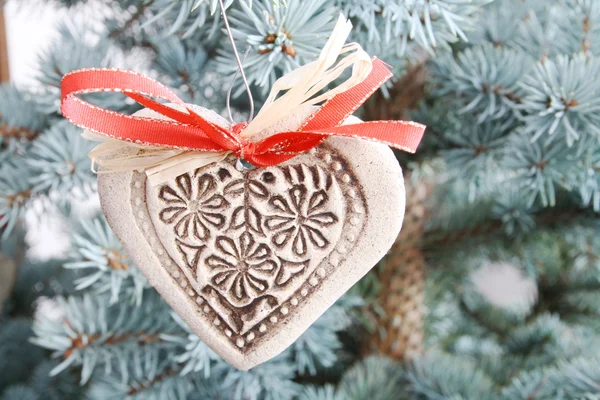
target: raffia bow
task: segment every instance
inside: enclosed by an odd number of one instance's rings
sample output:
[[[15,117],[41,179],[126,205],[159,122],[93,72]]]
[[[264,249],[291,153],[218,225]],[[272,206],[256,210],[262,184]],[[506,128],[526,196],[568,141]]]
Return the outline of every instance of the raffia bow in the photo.
[[[232,154],[257,166],[267,166],[279,164],[317,146],[329,136],[343,136],[383,143],[408,152],[415,152],[425,129],[424,125],[403,121],[377,121],[346,125],[341,124],[384,83],[392,76],[385,64],[376,58],[371,59],[357,43],[344,44],[353,26],[341,15],[331,36],[317,60],[292,71],[276,81],[265,104],[255,119],[250,122],[228,126],[221,126],[202,117],[165,86],[154,80],[138,73],[113,69],[85,69],[72,72],[64,76],[62,83],[62,114],[75,124],[86,129],[84,138],[101,142],[89,153],[93,163],[100,166],[99,173],[133,170],[145,170],[151,185],[164,182],[185,172],[219,161]],[[122,92],[145,107],[158,113],[165,118],[154,118],[126,115],[100,108],[77,98],[81,94],[107,91]],[[326,102],[295,131],[265,134],[271,126],[302,108],[318,104]],[[352,67],[352,75],[340,85],[319,95],[331,82],[339,77],[347,67]],[[161,98],[174,104],[162,104],[148,97]]]

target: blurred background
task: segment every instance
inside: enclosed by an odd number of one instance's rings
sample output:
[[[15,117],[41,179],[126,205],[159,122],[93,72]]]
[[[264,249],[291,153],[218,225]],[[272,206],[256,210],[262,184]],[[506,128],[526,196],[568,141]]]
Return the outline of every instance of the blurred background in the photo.
[[[363,120],[395,119],[414,120],[429,126],[417,155],[396,153],[406,178],[407,206],[403,229],[388,255],[280,356],[245,373],[234,369],[200,341],[150,286],[111,231],[99,209],[96,182],[87,154],[93,145],[59,114],[59,80],[70,70],[91,67],[117,67],[143,71],[174,89],[183,100],[225,113],[225,94],[236,69],[216,0],[5,0],[0,21],[0,215],[0,399],[299,399],[303,400],[474,399],[600,399],[600,241],[599,237],[600,171],[600,3],[590,0],[226,0],[237,48],[249,51],[246,70],[258,108],[275,79],[317,57],[340,12],[348,16],[355,27],[350,39],[393,66],[394,78],[357,112]],[[85,98],[95,104],[129,114],[140,107],[116,95],[95,95]],[[235,82],[233,104],[236,121],[247,116],[248,103],[240,79]]]

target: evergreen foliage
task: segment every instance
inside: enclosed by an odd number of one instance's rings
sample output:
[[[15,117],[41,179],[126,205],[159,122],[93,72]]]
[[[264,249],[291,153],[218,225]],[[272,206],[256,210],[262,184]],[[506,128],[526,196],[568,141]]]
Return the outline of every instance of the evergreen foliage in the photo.
[[[18,262],[18,276],[10,296],[0,306],[0,399],[299,399],[303,400],[474,399],[600,399],[600,229],[600,61],[600,4],[594,0],[226,0],[236,45],[242,54],[249,47],[245,70],[259,104],[277,77],[317,57],[340,11],[354,22],[353,40],[394,67],[397,79],[383,90],[387,108],[401,102],[393,85],[414,67],[426,70],[423,98],[409,116],[429,126],[423,145],[402,167],[415,179],[434,186],[423,247],[428,266],[425,294],[425,353],[411,361],[393,361],[384,354],[366,356],[371,334],[380,333],[368,313],[386,311],[376,298],[379,286],[391,284],[370,273],[280,356],[247,372],[236,370],[211,351],[159,297],[127,255],[96,208],[85,210],[80,205],[97,194],[87,155],[91,145],[59,113],[59,80],[70,70],[89,67],[126,67],[144,71],[175,89],[187,101],[221,111],[236,68],[216,0],[52,0],[68,14],[52,45],[39,54],[39,70],[34,87],[0,85],[0,249]],[[31,252],[38,223],[52,211],[68,235],[69,251],[57,259],[41,259]],[[477,277],[504,268],[517,273],[529,293],[514,301],[501,301],[489,293]],[[137,107],[122,95],[90,95],[91,103],[132,113]],[[236,112],[246,115],[245,95],[238,79],[233,93]],[[93,21],[81,21],[85,7],[94,7]],[[41,2],[30,0],[21,7],[37,7]]]

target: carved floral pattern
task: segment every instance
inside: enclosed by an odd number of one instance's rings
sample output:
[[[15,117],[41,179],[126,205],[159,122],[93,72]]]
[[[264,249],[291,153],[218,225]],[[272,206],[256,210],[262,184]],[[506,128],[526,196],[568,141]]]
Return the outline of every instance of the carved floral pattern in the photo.
[[[176,178],[174,186],[165,185],[160,189],[159,198],[165,202],[167,206],[162,209],[159,214],[160,220],[168,224],[173,224],[176,235],[180,238],[185,239],[193,237],[199,240],[207,240],[211,235],[211,227],[222,228],[226,222],[226,217],[218,211],[226,209],[230,203],[221,195],[216,193],[216,183],[214,177],[206,174],[193,178],[187,173]]]
[[[331,212],[323,211],[329,199],[328,195],[325,190],[317,190],[309,194],[305,185],[296,185],[289,190],[286,197],[279,195],[272,196],[269,203],[280,213],[266,218],[265,224],[268,229],[275,232],[272,238],[272,243],[279,248],[284,247],[291,243],[293,252],[300,257],[308,253],[309,244],[319,249],[323,249],[329,245],[329,241],[323,232],[323,228],[335,224],[338,220],[337,216]]]
[[[277,272],[277,264],[273,259],[272,251],[267,245],[257,243],[251,233],[245,232],[235,241],[227,236],[221,236],[216,239],[216,254],[210,256],[205,260],[210,270],[210,282],[222,291],[229,293],[237,302],[246,304],[265,293],[272,283],[273,279]]]
[[[181,175],[158,189],[159,220],[174,231],[177,254],[188,272],[197,279],[203,287],[215,290],[222,301],[235,309],[243,309],[262,301],[272,302],[276,295],[297,286],[316,263],[320,261],[323,252],[328,250],[339,233],[340,218],[336,209],[339,199],[332,201],[334,184],[331,173],[313,166],[296,165],[263,171],[238,172],[233,166],[222,165],[212,170],[199,170]]]

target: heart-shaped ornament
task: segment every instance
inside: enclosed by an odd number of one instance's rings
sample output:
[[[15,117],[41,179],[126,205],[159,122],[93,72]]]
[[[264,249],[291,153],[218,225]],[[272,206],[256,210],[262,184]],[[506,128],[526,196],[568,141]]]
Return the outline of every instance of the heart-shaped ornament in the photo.
[[[405,194],[401,169],[393,153],[387,146],[349,138],[332,137],[319,146],[288,161],[272,167],[238,170],[234,157],[185,173],[162,184],[150,185],[144,172],[118,172],[99,175],[98,187],[102,208],[110,225],[146,278],[199,337],[218,354],[237,368],[246,370],[276,356],[295,341],[316,319],[379,261],[389,249],[400,231],[405,208]],[[296,130],[314,110],[308,109],[284,119],[261,135]],[[230,124],[214,112],[197,106],[191,106],[198,115],[215,124],[225,127]],[[143,110],[136,115],[160,119],[165,117],[150,110]]]

